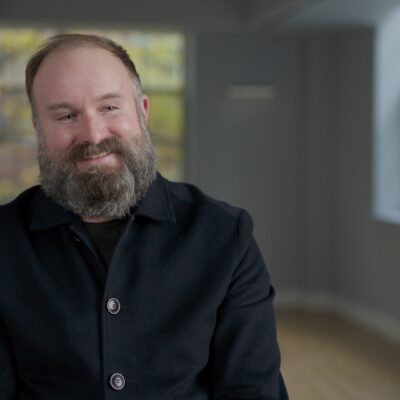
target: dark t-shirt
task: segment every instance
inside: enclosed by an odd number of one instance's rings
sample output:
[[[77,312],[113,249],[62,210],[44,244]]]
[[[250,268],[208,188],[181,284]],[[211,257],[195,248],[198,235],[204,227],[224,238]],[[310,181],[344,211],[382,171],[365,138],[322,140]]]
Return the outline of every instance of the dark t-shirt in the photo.
[[[128,218],[122,218],[100,223],[84,222],[84,224],[91,238],[95,245],[102,260],[107,268],[108,268],[111,262],[112,257],[114,250],[123,231],[128,221]]]

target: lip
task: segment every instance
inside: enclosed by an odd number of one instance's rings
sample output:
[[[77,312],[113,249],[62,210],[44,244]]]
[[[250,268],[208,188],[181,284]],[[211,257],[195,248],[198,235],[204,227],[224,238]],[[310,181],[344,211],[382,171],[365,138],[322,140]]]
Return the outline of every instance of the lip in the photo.
[[[102,152],[104,153],[101,153],[97,155],[92,156],[85,159],[83,160],[85,161],[94,160],[105,157],[111,154],[112,153],[106,152]]]
[[[117,163],[117,158],[115,154],[113,153],[108,152],[104,152],[88,158],[80,160],[76,163],[76,167],[80,170],[84,170],[91,167],[103,166],[112,167],[116,166],[118,162]]]

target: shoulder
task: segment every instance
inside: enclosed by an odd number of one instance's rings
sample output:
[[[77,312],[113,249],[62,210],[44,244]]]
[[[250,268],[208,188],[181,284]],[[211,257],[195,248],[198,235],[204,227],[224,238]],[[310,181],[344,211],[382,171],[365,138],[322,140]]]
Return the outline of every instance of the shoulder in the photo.
[[[182,205],[186,204],[187,207],[198,209],[206,209],[210,212],[213,212],[222,216],[226,216],[228,218],[237,218],[242,210],[223,201],[214,198],[206,194],[198,187],[190,183],[174,182],[168,180],[164,178],[163,180],[166,188],[172,200],[175,205]]]
[[[196,220],[211,226],[214,232],[220,232],[229,233],[229,231],[236,236],[239,242],[245,241],[253,234],[253,222],[251,216],[245,209],[228,204],[227,202],[216,199],[204,193],[203,191],[193,184],[172,182],[164,179],[164,184],[169,194],[175,212],[178,220],[186,218],[191,221]]]
[[[2,229],[0,229],[0,232],[4,232],[5,229],[11,229],[16,227],[21,224],[25,223],[31,214],[34,207],[37,202],[38,197],[41,191],[39,186],[34,186],[24,191],[20,194],[13,200],[7,203],[0,206],[0,218]]]

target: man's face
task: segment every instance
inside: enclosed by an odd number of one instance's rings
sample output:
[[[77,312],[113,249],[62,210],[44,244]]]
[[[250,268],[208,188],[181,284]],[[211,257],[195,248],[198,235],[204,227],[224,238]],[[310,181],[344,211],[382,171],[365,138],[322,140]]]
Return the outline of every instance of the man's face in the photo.
[[[103,140],[114,136],[130,143],[141,137],[141,130],[133,94],[133,85],[127,69],[120,60],[106,50],[94,47],[81,48],[56,51],[47,56],[40,67],[33,83],[33,93],[38,121],[47,149],[51,154],[62,156],[72,145],[84,143],[98,144]],[[76,162],[75,166],[78,171],[83,172],[93,167],[117,168],[121,163],[116,154],[102,154],[94,158],[90,157]],[[147,121],[148,109],[148,99],[144,96],[141,102],[142,111]]]
[[[35,107],[35,117],[34,122],[39,138],[39,161],[42,185],[47,192],[61,204],[84,217],[116,218],[126,214],[129,207],[133,205],[148,187],[155,175],[155,156],[151,141],[147,131],[148,99],[143,95],[138,102],[139,110],[136,105],[132,80],[126,68],[120,60],[106,50],[94,47],[57,50],[47,56],[41,65],[33,82],[33,96]],[[130,189],[137,192],[130,194]]]

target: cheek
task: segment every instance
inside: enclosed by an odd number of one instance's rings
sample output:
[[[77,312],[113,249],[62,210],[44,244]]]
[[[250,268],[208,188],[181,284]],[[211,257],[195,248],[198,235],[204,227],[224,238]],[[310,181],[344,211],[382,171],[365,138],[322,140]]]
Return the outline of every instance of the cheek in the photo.
[[[51,129],[51,128],[41,132],[42,136],[43,136],[44,142],[48,150],[54,152],[61,152],[67,150],[74,142],[74,136],[67,132],[57,129]]]
[[[133,118],[130,116],[128,117],[120,118],[111,124],[110,129],[113,133],[122,138],[127,139],[133,139],[137,137],[141,136],[141,129],[137,119]]]

